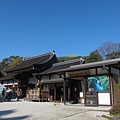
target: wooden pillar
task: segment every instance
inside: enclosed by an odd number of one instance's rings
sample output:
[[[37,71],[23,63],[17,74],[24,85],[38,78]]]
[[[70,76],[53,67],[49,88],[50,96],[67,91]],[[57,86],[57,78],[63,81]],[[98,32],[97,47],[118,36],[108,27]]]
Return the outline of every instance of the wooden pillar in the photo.
[[[64,77],[63,86],[63,93],[64,105],[66,101],[66,79]]]
[[[113,77],[111,73],[111,68],[109,66],[109,74],[108,78],[109,80],[109,84],[110,96],[110,105],[113,105],[114,103],[114,92],[113,81]]]
[[[114,103],[114,92],[113,83],[113,79],[111,75],[110,74],[108,78],[109,80],[109,85],[110,89],[109,87],[110,93],[110,105],[113,105]]]
[[[55,83],[54,90],[54,100],[56,103],[56,85]]]
[[[43,101],[43,88],[42,90],[42,103]]]
[[[68,99],[70,103],[70,94],[71,90],[70,92],[70,87],[68,87]]]
[[[86,96],[85,98],[86,90],[86,78],[85,76],[82,82],[82,86],[83,96],[83,101],[85,101],[81,104],[86,104]]]

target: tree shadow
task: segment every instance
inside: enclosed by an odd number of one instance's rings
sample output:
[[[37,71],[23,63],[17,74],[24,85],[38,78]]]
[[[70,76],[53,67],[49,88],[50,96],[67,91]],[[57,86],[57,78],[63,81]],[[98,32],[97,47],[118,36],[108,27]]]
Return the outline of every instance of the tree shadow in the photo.
[[[14,117],[5,117],[5,115],[11,114],[17,111],[13,109],[14,110],[6,110],[0,111],[0,120],[20,120],[25,119],[29,117],[31,116],[29,115],[20,116]]]

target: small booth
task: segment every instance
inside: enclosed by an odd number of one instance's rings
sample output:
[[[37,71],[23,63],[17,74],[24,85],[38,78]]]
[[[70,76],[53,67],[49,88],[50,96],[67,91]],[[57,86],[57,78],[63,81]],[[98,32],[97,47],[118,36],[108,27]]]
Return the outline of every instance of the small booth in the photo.
[[[79,93],[78,99],[79,98],[81,103],[87,106],[111,106],[116,103],[117,103],[120,97],[120,91],[117,87],[118,80],[119,82],[120,80],[120,58],[116,59],[102,61],[91,63],[84,64],[71,66],[68,70],[67,68],[66,77],[66,79],[73,79],[74,81],[78,80],[81,81],[81,85],[80,87],[82,88],[81,91],[78,92],[83,93],[82,98]]]

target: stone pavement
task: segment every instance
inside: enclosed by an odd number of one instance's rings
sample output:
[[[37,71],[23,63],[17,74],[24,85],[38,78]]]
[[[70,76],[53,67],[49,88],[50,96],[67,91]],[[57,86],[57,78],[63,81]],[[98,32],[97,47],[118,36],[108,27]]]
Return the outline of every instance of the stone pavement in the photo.
[[[107,120],[101,116],[104,115],[109,115],[108,109],[109,111],[110,107],[89,107],[78,105],[71,105],[69,104],[65,105],[62,103],[58,103],[42,102],[34,102],[22,101],[16,102],[18,101],[14,101],[10,102],[4,102],[0,103],[0,120],[35,120]]]

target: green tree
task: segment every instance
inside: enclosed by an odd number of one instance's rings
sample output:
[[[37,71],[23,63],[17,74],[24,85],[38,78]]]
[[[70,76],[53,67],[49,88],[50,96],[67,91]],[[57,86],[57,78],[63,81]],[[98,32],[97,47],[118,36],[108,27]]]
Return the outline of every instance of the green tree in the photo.
[[[98,50],[96,50],[90,53],[90,60],[91,62],[95,62],[103,60],[102,56],[99,54]]]
[[[80,58],[80,56],[71,57],[65,56],[63,57],[58,57],[59,62],[62,62],[75,59]]]
[[[18,64],[22,61],[22,57],[16,56],[11,56],[8,58],[4,58],[0,64],[0,69],[2,70],[11,68]]]
[[[100,55],[97,49],[95,51],[91,52],[89,56],[85,56],[84,59],[85,59],[85,63],[88,63],[95,62],[103,60],[102,56]]]
[[[84,56],[85,63],[90,63],[91,61],[90,60],[90,56]]]
[[[23,58],[21,57],[16,56],[8,65],[7,68],[8,69],[12,68],[21,63]]]
[[[9,63],[9,59],[8,58],[4,58],[1,63],[1,67],[2,71],[3,69],[7,69],[6,68]]]
[[[74,59],[73,58],[66,56],[62,57],[58,57],[59,62],[63,62],[66,61]]]

